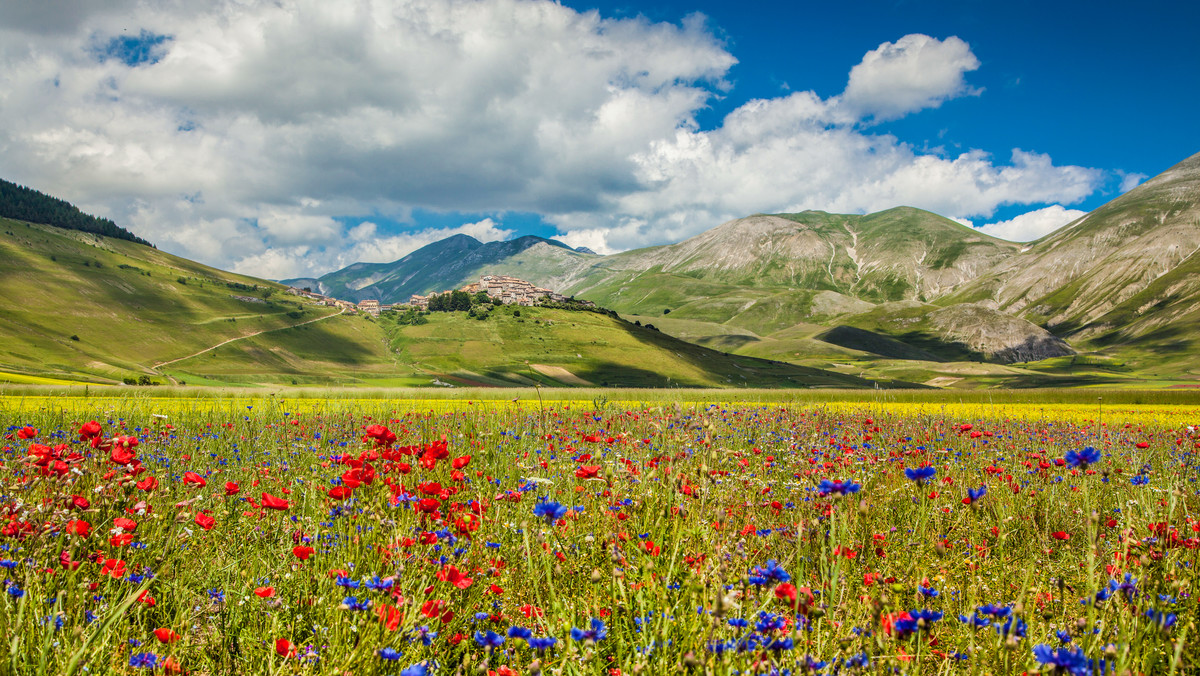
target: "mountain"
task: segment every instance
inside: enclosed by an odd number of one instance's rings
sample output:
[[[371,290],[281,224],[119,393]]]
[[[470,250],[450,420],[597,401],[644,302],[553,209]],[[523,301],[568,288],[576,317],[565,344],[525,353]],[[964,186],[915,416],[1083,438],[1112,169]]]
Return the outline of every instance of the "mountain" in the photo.
[[[534,236],[526,236],[511,240],[483,243],[470,236],[459,234],[425,246],[392,263],[356,263],[321,277],[284,280],[284,284],[301,288],[306,287],[340,299],[357,301],[373,299],[386,303],[407,301],[411,295],[459,288],[465,284],[476,280],[500,261],[504,261],[507,269],[520,271],[519,276],[553,280],[559,271],[574,268],[589,257],[555,240]]]
[[[1098,319],[1142,292],[1157,280],[1177,270],[1200,250],[1200,154],[1195,155],[1055,232],[1027,246],[1025,251],[952,295],[954,299],[990,300],[1004,311],[1025,316],[1066,336],[1088,329],[1091,333],[1104,326]]]
[[[875,384],[859,377],[708,349],[605,313],[546,308],[498,307],[479,319],[464,312],[432,313],[420,323],[405,323],[392,313],[379,318],[342,312],[287,293],[281,284],[214,269],[128,240],[0,218],[0,382],[70,382],[115,383],[126,381],[230,386],[327,384],[389,386],[471,385],[476,386],[548,385],[560,386],[717,387],[871,387]],[[539,247],[551,247],[567,256],[583,256],[563,246],[541,241],[498,247],[516,257]],[[440,248],[446,256],[457,249],[466,257],[487,246],[463,237]]]
[[[862,216],[809,211],[796,214],[759,214],[725,223],[682,242],[602,256],[532,245],[507,258],[499,250],[487,258],[486,271],[513,275],[620,312],[629,319],[652,322],[674,336],[723,351],[919,382],[1018,386],[1190,381],[1200,376],[1200,359],[1191,336],[1200,334],[1200,284],[1196,252],[1200,245],[1200,155],[1195,155],[1053,234],[1028,244],[1008,243],[924,210],[902,207]],[[456,268],[454,284],[470,282],[483,265]],[[407,265],[419,266],[425,250],[407,256]],[[361,284],[347,271],[341,271],[346,287]]]

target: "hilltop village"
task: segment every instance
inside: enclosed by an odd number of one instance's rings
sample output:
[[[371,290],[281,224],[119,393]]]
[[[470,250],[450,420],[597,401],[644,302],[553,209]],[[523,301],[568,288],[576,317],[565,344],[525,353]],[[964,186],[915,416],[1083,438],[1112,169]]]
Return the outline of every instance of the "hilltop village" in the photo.
[[[485,293],[492,303],[531,306],[546,302],[562,303],[571,300],[564,295],[515,277],[500,275],[482,275],[477,282],[468,284],[457,290],[473,295]],[[431,298],[438,295],[451,294],[453,289],[427,295],[413,294],[407,303],[383,304],[379,300],[369,299],[356,303],[326,296],[307,289],[289,287],[288,293],[311,299],[322,305],[340,308],[349,312],[360,312],[376,316],[390,310],[411,309],[428,310]],[[574,302],[584,307],[594,308],[595,304],[590,301],[576,300]]]

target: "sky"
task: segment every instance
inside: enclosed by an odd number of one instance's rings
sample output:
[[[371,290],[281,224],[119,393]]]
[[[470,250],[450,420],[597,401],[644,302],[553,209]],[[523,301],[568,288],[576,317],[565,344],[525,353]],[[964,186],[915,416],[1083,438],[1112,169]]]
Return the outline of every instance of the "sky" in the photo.
[[[669,0],[642,2],[514,0],[44,0],[0,3],[0,177],[52,194],[112,220],[170,252],[225,269],[275,279],[321,275],[358,261],[389,262],[433,241],[462,232],[486,242],[534,233],[604,253],[683,240],[736,217],[808,210],[862,214],[902,205],[921,207],[1014,242],[1037,239],[1200,151],[1199,3],[913,1],[830,3]]]

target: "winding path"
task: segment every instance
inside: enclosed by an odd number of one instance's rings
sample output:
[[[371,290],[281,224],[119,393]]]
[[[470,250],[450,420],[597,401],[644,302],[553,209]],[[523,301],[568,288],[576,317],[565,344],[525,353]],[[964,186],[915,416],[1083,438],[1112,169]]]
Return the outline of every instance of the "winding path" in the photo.
[[[266,333],[294,328],[319,321],[342,315],[347,311],[344,307],[337,313],[323,316],[288,326],[267,329],[241,336],[229,339],[189,355],[172,360],[158,363],[151,367],[154,371],[166,366],[181,361],[189,359],[213,350],[230,343]]]

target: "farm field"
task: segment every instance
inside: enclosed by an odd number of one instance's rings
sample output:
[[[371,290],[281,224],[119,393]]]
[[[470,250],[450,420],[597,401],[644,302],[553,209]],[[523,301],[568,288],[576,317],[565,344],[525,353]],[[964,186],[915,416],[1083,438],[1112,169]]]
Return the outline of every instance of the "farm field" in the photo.
[[[549,674],[766,673],[814,674],[1195,673],[1196,593],[1200,530],[1196,451],[1200,446],[1200,408],[1193,393],[934,393],[813,393],[546,390],[537,397],[483,390],[422,394],[355,391],[350,399],[300,390],[250,395],[94,388],[87,398],[33,386],[6,386],[0,401],[0,556],[2,673]]]

